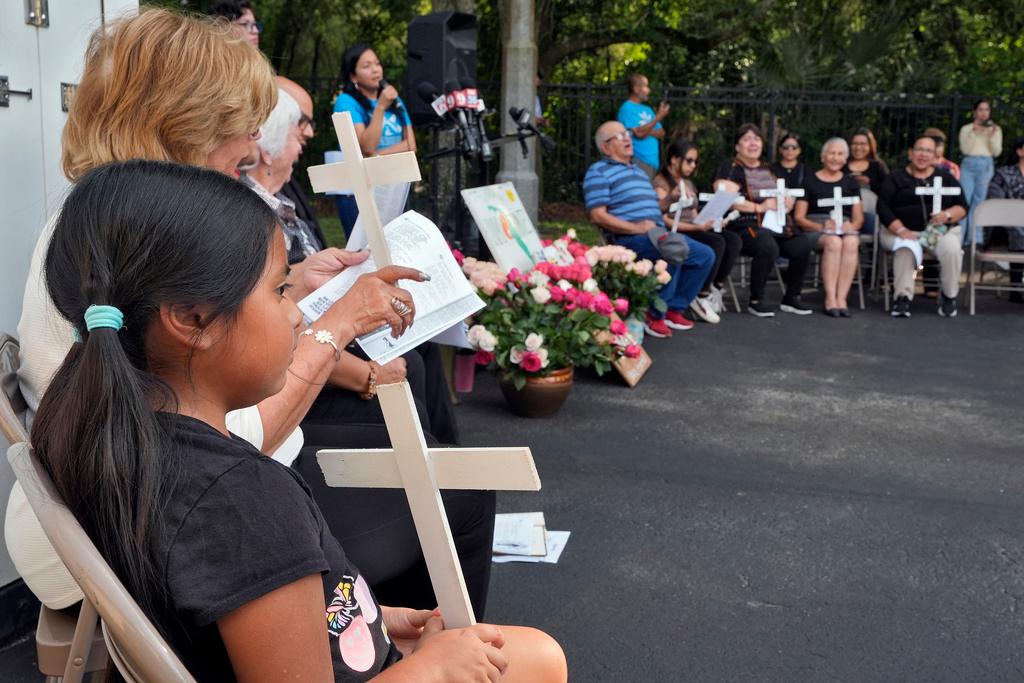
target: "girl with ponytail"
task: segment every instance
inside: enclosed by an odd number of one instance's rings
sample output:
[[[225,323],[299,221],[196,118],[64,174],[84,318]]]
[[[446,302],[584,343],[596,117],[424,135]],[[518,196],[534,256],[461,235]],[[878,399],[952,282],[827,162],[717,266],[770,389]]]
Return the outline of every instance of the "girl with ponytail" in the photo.
[[[332,535],[301,476],[227,431],[226,413],[276,394],[283,386],[302,323],[301,313],[286,295],[288,268],[283,236],[266,204],[239,182],[214,171],[164,162],[135,160],[103,166],[87,173],[72,190],[56,223],[45,260],[46,287],[60,315],[73,325],[78,337],[43,397],[32,430],[32,445],[58,491],[105,558],[198,681],[275,681],[287,678],[321,681],[565,681],[565,658],[553,639],[536,630],[485,625],[445,632],[433,611],[382,607]],[[395,268],[394,276],[414,280],[418,272]]]

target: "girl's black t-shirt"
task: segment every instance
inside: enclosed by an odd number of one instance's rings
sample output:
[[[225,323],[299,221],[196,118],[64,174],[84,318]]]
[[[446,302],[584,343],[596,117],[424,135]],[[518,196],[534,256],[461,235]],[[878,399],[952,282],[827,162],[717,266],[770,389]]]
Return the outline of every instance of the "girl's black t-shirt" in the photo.
[[[807,216],[830,214],[832,207],[820,207],[818,201],[822,199],[832,199],[834,195],[834,187],[840,187],[843,197],[860,197],[860,187],[857,181],[845,172],[839,180],[832,182],[823,181],[814,173],[810,173],[806,176],[803,188],[805,193],[803,197],[797,199],[798,202],[806,202],[808,206],[807,211]],[[849,219],[852,215],[852,205],[843,205],[843,212],[844,218]]]
[[[154,531],[150,545],[163,584],[170,616],[164,623],[171,644],[198,681],[235,681],[235,675],[215,621],[244,604],[309,575],[321,574],[324,588],[324,637],[329,640],[336,681],[365,681],[402,657],[387,635],[379,605],[358,570],[348,562],[341,547],[330,532],[304,481],[292,470],[266,456],[238,437],[227,438],[202,421],[175,414],[161,413],[157,416],[166,436],[164,453],[173,486],[167,497],[160,527]]]
[[[783,179],[786,185],[787,189],[797,189],[802,188],[808,177],[814,174],[806,167],[804,163],[798,162],[793,168],[787,168],[780,163],[782,162],[771,163],[771,170],[776,177]]]

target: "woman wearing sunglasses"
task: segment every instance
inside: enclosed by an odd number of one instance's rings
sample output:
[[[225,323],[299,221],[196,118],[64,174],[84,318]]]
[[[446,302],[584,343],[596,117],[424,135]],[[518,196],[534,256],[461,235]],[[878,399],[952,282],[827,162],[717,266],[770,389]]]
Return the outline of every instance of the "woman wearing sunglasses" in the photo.
[[[799,135],[793,132],[788,132],[780,140],[778,148],[779,152],[779,160],[771,164],[771,169],[775,176],[784,180],[788,189],[794,189],[803,187],[807,173],[805,164],[800,159],[802,149]]]
[[[698,214],[697,207],[698,190],[693,180],[699,160],[699,150],[693,142],[679,138],[670,143],[666,151],[665,160],[652,181],[659,200],[661,210],[665,215],[665,224],[671,229],[676,219],[676,211],[671,206],[681,200],[692,199],[692,204],[679,212],[678,229],[693,239],[706,245],[714,251],[715,261],[696,299],[691,302],[690,308],[699,317],[707,322],[719,323],[719,314],[723,311],[722,292],[727,283],[729,275],[738,257],[742,242],[737,234],[727,231],[717,232],[713,230],[713,220],[698,224],[694,222]]]

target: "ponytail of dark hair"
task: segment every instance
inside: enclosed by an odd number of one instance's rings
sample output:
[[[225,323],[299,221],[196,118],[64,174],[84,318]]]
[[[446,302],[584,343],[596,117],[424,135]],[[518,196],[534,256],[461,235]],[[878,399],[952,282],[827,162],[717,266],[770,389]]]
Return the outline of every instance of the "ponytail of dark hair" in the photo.
[[[212,306],[203,326],[236,313],[264,271],[275,223],[274,215],[260,198],[236,180],[213,171],[171,163],[135,160],[99,167],[82,178],[68,195],[54,230],[45,262],[46,287],[59,313],[71,323],[82,341],[75,343],[44,394],[32,430],[32,446],[59,493],[106,560],[148,616],[166,634],[169,614],[162,582],[149,549],[149,538],[162,522],[162,507],[173,489],[175,474],[161,453],[165,437],[154,412],[176,410],[176,396],[151,371],[146,351],[146,332],[163,304]],[[123,329],[85,329],[84,313],[91,304],[115,305],[124,315]]]
[[[352,76],[354,75],[360,58],[366,52],[374,49],[366,44],[359,43],[347,49],[342,55],[342,74],[344,82],[342,91],[352,97],[363,109],[367,119],[371,118],[374,107],[369,100],[352,80]],[[397,116],[401,125],[405,128],[405,122],[397,100],[386,110]]]

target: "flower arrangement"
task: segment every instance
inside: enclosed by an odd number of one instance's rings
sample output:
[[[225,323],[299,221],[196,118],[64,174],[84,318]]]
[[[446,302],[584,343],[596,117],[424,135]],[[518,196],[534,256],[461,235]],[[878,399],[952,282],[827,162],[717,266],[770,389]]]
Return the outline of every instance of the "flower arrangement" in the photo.
[[[666,309],[666,303],[657,295],[657,290],[672,280],[666,262],[660,259],[655,262],[645,259],[638,259],[634,251],[618,245],[603,245],[589,248],[585,253],[585,257],[592,270],[593,276],[599,287],[611,297],[628,301],[628,314],[641,319],[651,305],[663,313]]]
[[[639,349],[633,349],[623,330],[618,333],[612,330],[614,312],[625,307],[625,302],[615,303],[597,287],[586,259],[578,256],[571,264],[562,265],[546,262],[538,264],[526,274],[514,269],[506,276],[496,264],[466,257],[462,269],[487,305],[475,317],[475,324],[469,329],[469,340],[477,351],[476,362],[497,367],[506,379],[513,381],[517,389],[522,389],[528,376],[544,376],[554,370],[569,367],[594,367],[599,374],[606,372],[617,355],[639,354]]]

